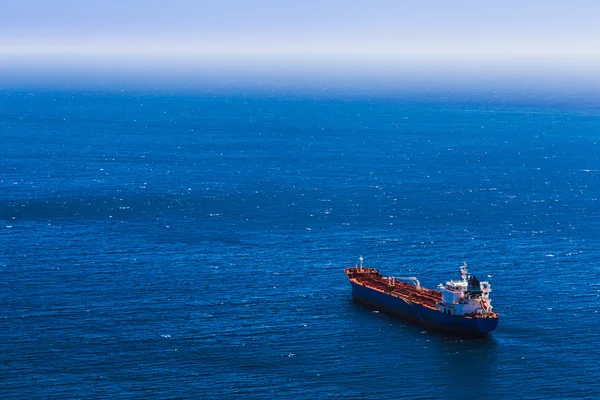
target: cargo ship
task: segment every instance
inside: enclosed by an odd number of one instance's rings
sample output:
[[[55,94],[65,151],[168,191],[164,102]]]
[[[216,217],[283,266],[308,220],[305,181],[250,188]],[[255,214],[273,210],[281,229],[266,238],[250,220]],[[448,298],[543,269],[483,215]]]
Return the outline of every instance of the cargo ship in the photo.
[[[461,280],[456,281],[452,280],[438,286],[438,290],[423,288],[416,277],[397,278],[393,277],[385,277],[376,269],[363,267],[363,258],[359,257],[360,264],[352,268],[346,268],[345,271],[351,284],[353,298],[357,301],[433,328],[465,334],[486,335],[497,327],[498,321],[498,314],[492,310],[490,295],[491,287],[490,282],[480,282],[476,276],[471,276],[468,271],[466,261],[460,268]]]

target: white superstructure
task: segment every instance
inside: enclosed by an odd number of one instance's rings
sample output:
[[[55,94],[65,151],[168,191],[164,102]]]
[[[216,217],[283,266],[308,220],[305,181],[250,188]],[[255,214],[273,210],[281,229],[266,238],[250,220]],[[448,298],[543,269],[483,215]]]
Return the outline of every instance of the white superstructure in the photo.
[[[462,280],[458,281],[447,281],[445,287],[442,283],[438,287],[442,294],[442,301],[436,305],[436,309],[446,314],[463,316],[468,315],[486,315],[492,313],[491,299],[488,297],[491,291],[491,286],[489,282],[480,282],[475,276],[471,277],[468,272],[466,261],[460,268]]]

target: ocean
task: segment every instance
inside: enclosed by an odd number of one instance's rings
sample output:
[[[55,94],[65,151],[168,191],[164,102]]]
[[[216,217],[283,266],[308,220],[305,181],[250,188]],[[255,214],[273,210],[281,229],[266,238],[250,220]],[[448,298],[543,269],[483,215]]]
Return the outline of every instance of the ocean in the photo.
[[[569,99],[399,94],[360,96],[277,92],[273,93],[45,90],[31,91],[11,89],[0,94],[0,397],[20,399],[97,398],[415,399],[600,398],[600,110],[597,102]],[[501,315],[498,327],[488,338],[473,339],[436,332],[354,303],[343,269],[356,264],[359,256],[386,275],[415,276],[428,288],[459,276],[459,266],[466,261],[472,274],[491,282],[494,309]]]

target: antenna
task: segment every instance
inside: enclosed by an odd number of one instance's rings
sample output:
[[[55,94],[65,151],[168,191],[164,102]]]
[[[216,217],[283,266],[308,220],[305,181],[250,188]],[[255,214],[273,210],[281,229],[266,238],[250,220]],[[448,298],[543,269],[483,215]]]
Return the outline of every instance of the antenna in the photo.
[[[468,273],[467,267],[467,263],[466,260],[460,268],[461,274],[461,276],[463,281],[466,281]]]

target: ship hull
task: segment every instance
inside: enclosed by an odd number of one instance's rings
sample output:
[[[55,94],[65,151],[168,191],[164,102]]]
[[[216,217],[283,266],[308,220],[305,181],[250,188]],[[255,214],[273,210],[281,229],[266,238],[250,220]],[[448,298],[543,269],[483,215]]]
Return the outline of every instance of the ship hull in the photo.
[[[352,288],[352,295],[356,301],[387,311],[401,317],[421,324],[430,327],[441,330],[465,334],[478,335],[485,335],[495,329],[498,323],[498,318],[469,318],[461,316],[449,315],[422,305],[405,301],[401,298],[394,296],[351,282]]]

